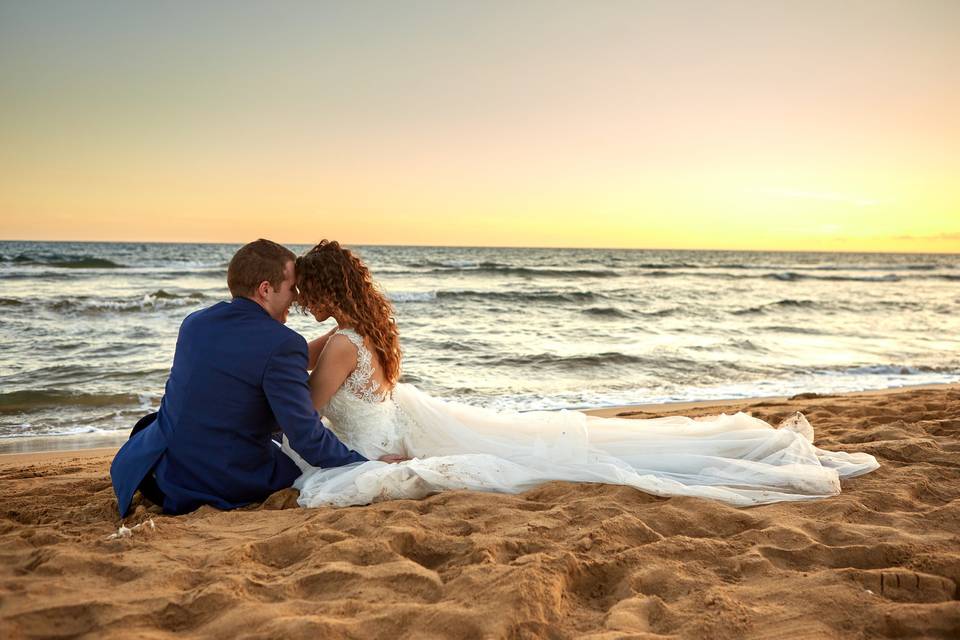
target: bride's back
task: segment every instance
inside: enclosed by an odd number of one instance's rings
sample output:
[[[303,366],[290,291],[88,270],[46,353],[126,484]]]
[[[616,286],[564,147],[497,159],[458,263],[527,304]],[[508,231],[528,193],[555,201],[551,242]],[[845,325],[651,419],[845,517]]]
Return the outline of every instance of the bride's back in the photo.
[[[394,387],[386,379],[370,340],[365,339],[352,329],[339,329],[330,340],[351,343],[356,350],[356,365],[340,386],[321,409],[327,425],[343,443],[372,460],[384,455],[402,455],[403,450],[398,423],[399,416],[391,396]]]

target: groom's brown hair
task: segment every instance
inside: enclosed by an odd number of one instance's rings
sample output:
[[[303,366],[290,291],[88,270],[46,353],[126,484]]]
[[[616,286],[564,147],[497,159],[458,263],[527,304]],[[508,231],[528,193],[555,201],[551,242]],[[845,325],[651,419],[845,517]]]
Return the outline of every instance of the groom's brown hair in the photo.
[[[275,290],[279,288],[284,278],[284,268],[287,262],[296,260],[296,256],[292,251],[277,243],[264,239],[259,239],[243,246],[233,256],[228,266],[227,277],[228,287],[233,297],[251,297],[262,282],[268,281]]]

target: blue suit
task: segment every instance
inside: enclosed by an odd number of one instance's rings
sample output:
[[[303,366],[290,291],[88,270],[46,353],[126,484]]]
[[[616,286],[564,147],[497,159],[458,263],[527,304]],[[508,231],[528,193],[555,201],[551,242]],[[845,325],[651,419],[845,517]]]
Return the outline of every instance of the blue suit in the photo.
[[[349,449],[324,427],[310,399],[307,369],[307,346],[303,337],[274,319],[253,300],[238,298],[190,314],[181,325],[172,366],[156,420],[130,438],[117,453],[111,466],[111,476],[121,516],[126,516],[136,489],[151,471],[163,496],[163,512],[177,514],[189,512],[206,503],[225,510],[262,500],[271,493],[290,486],[300,474],[299,467],[278,448],[270,436],[278,427],[286,434],[293,449],[313,466],[333,467],[366,460],[363,456]]]

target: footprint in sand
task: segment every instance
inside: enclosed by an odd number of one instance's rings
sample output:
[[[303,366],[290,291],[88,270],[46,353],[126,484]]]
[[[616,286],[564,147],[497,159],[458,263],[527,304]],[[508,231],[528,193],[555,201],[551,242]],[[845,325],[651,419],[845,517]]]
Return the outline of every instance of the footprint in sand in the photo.
[[[439,601],[443,594],[443,584],[438,575],[407,559],[393,562],[363,567],[342,562],[331,562],[296,579],[288,587],[288,594],[295,598],[311,600],[362,598],[374,599],[380,603],[403,602],[431,603]]]
[[[926,603],[950,601],[957,597],[957,585],[951,578],[899,568],[891,568],[867,570],[853,569],[848,568],[836,571],[842,576],[858,583],[866,589],[881,597],[898,602]]]

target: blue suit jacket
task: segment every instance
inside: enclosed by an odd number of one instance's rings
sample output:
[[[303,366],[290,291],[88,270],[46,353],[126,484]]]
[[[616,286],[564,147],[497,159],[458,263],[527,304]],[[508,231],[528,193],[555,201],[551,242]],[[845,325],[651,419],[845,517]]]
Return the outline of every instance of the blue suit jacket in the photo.
[[[332,467],[366,460],[360,454],[348,449],[322,424],[309,396],[306,342],[302,336],[278,322],[253,300],[236,298],[190,314],[181,324],[174,360],[156,420],[125,443],[112,461],[111,476],[121,516],[126,516],[138,485],[151,470],[164,497],[163,511],[175,514],[191,511],[206,503],[225,510],[261,500],[274,491],[290,486],[300,474],[299,468],[269,438],[278,427],[286,434],[293,449],[313,466]]]

